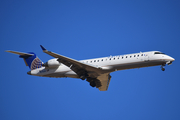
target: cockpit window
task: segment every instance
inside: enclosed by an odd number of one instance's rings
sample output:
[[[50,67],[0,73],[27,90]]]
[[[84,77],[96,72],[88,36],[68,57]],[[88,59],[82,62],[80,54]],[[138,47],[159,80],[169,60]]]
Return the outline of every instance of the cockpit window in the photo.
[[[154,52],[154,54],[164,54],[166,53],[158,52]]]

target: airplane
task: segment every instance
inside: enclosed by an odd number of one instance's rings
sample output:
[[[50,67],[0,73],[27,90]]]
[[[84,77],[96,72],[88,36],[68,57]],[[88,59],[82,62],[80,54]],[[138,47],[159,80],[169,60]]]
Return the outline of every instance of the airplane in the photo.
[[[115,71],[122,70],[138,68],[154,66],[162,65],[161,66],[162,71],[165,71],[165,64],[170,65],[175,59],[159,51],[153,51],[136,53],[124,55],[111,56],[107,57],[98,58],[82,60],[76,60],[56,53],[49,51],[41,45],[39,46],[42,48],[43,52],[55,58],[51,59],[44,63],[37,57],[35,53],[31,52],[26,53],[8,50],[6,52],[14,53],[15,54],[19,55],[19,57],[24,59],[25,64],[32,70],[26,73],[35,76],[48,77],[63,78],[61,77],[79,78],[83,80],[85,80],[90,83],[90,86],[98,88],[101,91],[107,91],[110,83],[111,77],[110,73]]]

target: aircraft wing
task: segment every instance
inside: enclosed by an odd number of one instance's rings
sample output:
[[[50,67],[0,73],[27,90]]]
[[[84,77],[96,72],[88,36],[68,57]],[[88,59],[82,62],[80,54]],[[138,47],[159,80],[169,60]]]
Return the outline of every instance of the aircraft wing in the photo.
[[[55,58],[59,58],[57,60],[61,63],[62,63],[67,66],[72,70],[79,76],[86,74],[88,74],[89,77],[93,77],[95,78],[104,72],[103,71],[101,68],[100,68],[96,66],[91,65],[80,62],[71,58],[69,58],[59,54],[46,50],[42,45],[41,47],[43,51],[44,52],[49,55]]]
[[[106,91],[108,88],[111,78],[112,77],[108,74],[110,73],[104,73],[104,71],[100,68],[96,66],[91,65],[80,62],[71,58],[69,58],[59,54],[46,50],[42,45],[41,47],[43,51],[44,52],[49,55],[55,58],[59,58],[57,60],[61,63],[67,66],[72,70],[79,76],[81,76],[83,74],[87,73],[90,78],[89,80],[87,79],[88,82],[91,82],[91,80],[94,80],[96,84],[96,88],[97,88],[101,91]]]

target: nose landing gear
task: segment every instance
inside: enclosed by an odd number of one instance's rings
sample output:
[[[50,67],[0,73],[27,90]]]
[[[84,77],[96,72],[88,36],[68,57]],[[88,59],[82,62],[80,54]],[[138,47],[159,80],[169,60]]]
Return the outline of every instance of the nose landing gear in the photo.
[[[161,68],[162,71],[165,71],[165,67],[164,69],[165,65],[162,65]]]

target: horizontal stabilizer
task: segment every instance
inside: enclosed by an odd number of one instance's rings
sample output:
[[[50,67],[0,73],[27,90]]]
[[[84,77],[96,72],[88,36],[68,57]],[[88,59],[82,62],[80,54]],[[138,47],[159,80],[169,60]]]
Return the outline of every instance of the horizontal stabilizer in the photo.
[[[20,58],[23,58],[26,65],[27,67],[28,65],[30,69],[33,70],[37,68],[41,68],[43,63],[36,55],[35,53],[31,52],[27,53],[14,51],[9,50],[5,51],[7,52],[19,55]]]
[[[7,52],[19,55],[24,56],[33,56],[35,54],[23,53],[25,52],[20,52],[8,50],[5,52]]]

